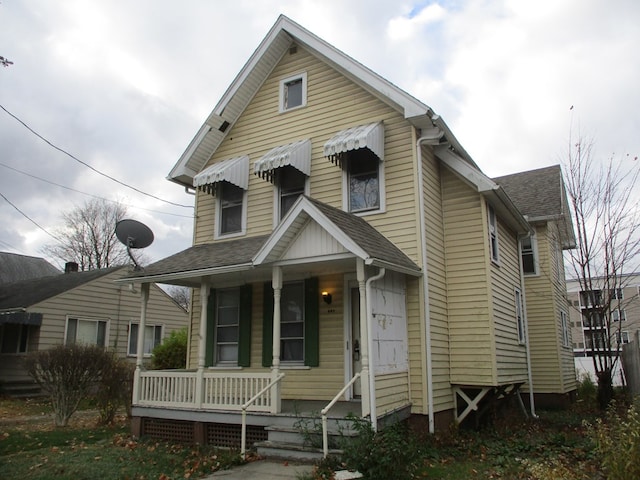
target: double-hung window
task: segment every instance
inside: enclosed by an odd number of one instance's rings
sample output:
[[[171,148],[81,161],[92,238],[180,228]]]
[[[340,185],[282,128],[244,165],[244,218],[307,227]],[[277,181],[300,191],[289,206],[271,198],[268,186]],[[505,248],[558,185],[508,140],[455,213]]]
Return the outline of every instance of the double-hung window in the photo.
[[[520,344],[525,344],[525,337],[524,312],[522,298],[522,294],[520,289],[516,287],[515,292],[515,300],[516,318],[517,326],[518,340]]]
[[[156,346],[160,345],[162,341],[162,325],[145,325],[145,330],[143,350],[143,356],[150,356]],[[139,331],[139,323],[131,323],[129,327],[128,355],[133,356],[137,355],[137,346]]]
[[[107,327],[108,323],[106,320],[90,319],[68,317],[67,321],[65,339],[65,344],[80,344],[95,345],[103,347],[107,346]]]
[[[25,353],[27,351],[29,327],[28,325],[18,324],[8,324],[0,325],[0,353],[5,354]]]
[[[359,149],[348,152],[346,170],[348,191],[349,211],[354,213],[380,209],[380,171],[382,164],[376,156],[369,149]]]
[[[613,322],[626,321],[626,313],[624,309],[615,309],[611,311],[611,318]]]
[[[488,205],[488,221],[489,237],[489,241],[491,260],[495,262],[499,262],[499,255],[498,232],[498,224],[496,214],[494,208],[490,205]]]
[[[314,367],[319,365],[319,300],[318,279],[314,277],[303,280],[284,283],[280,294],[280,360],[283,366],[289,365]],[[263,326],[263,366],[268,367],[272,365],[273,355],[273,314],[274,308],[271,282],[264,285]]]
[[[524,275],[533,275],[537,274],[536,247],[535,237],[530,236],[522,239],[521,242],[521,262]]]
[[[205,357],[206,366],[249,366],[250,362],[251,324],[251,285],[240,287],[217,289],[211,291],[209,297],[207,328],[207,341]]]
[[[560,312],[561,328],[561,338],[562,346],[566,347],[570,347],[570,335],[567,316],[567,313],[563,311]]]
[[[278,207],[279,211],[279,220],[283,218],[300,195],[304,194],[307,176],[298,169],[291,166],[285,166],[277,169]]]
[[[243,214],[245,191],[241,188],[229,182],[224,181],[219,183],[219,197],[218,195],[220,221],[219,222],[219,231],[220,235],[226,235],[236,233],[240,233],[243,229]]]

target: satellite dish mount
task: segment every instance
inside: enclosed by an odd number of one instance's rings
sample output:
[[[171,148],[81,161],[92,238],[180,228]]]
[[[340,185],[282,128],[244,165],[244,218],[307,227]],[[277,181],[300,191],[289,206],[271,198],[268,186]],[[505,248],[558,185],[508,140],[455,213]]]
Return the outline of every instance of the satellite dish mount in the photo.
[[[118,240],[126,246],[128,254],[134,264],[134,270],[140,270],[141,268],[132,254],[131,249],[139,249],[148,247],[153,242],[154,238],[153,232],[148,227],[142,223],[131,219],[124,219],[116,222],[115,232]]]

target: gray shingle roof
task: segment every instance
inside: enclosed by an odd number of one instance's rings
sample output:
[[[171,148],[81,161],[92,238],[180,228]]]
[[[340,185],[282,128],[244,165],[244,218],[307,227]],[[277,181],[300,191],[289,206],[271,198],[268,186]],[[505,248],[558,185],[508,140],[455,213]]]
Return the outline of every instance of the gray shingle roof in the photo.
[[[534,170],[499,177],[492,179],[503,188],[519,210],[529,218],[551,217],[566,214],[563,202],[565,195],[563,189],[562,173],[559,164]]]
[[[253,259],[260,249],[271,236],[264,235],[227,241],[196,245],[145,267],[138,271],[131,272],[126,278],[132,279],[201,271],[205,270],[238,265],[251,265]],[[335,208],[313,199],[305,197],[315,206],[334,224],[347,235],[374,259],[414,271],[419,272],[420,268],[394,244],[362,218]]]
[[[15,282],[35,278],[61,274],[61,271],[42,258],[22,255],[5,252],[0,252],[0,284]]]
[[[176,273],[208,269],[250,263],[253,257],[269,236],[258,236],[207,244],[202,244],[193,246],[132,273],[127,278],[133,278]]]
[[[65,292],[118,270],[126,267],[120,266],[81,272],[76,272],[32,279],[7,284],[0,286],[0,310],[26,308],[47,299]]]

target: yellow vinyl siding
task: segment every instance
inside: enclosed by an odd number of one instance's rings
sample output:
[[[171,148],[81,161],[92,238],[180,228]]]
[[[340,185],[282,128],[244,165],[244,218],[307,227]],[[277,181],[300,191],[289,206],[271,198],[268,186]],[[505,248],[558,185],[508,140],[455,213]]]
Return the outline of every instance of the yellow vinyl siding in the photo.
[[[409,402],[408,389],[408,377],[407,372],[398,372],[400,373],[380,374],[376,375],[375,379],[376,391],[376,411],[378,417],[402,407],[406,406]]]
[[[442,169],[442,186],[446,258],[448,314],[449,318],[450,380],[452,384],[471,385],[494,385],[496,380],[492,333],[490,318],[491,313],[489,276],[487,270],[487,250],[485,213],[480,196],[447,170]]]
[[[415,214],[412,191],[413,178],[412,171],[406,168],[412,153],[406,149],[411,143],[411,126],[401,115],[299,47],[295,55],[286,54],[262,86],[215,153],[209,164],[241,155],[248,155],[250,159],[248,200],[247,236],[267,234],[273,230],[273,205],[274,185],[253,174],[254,163],[272,148],[306,138],[312,141],[312,154],[310,182],[310,195],[318,200],[342,209],[342,170],[323,156],[323,144],[338,131],[361,124],[383,120],[385,128],[385,157],[383,166],[386,198],[386,213],[366,215],[367,220],[416,261],[417,245],[414,228]],[[307,107],[284,113],[278,113],[278,91],[280,79],[303,71],[307,72]],[[209,194],[198,192],[195,244],[212,242],[215,222],[215,199]]]
[[[492,264],[491,270],[493,313],[493,328],[496,353],[497,379],[499,384],[527,382],[526,349],[524,345],[519,344],[515,306],[515,288],[521,288],[520,279],[519,252],[517,239],[514,232],[508,230],[498,217],[498,234],[500,266]]]
[[[560,314],[561,309],[569,315],[569,309],[564,296],[565,284],[556,280],[558,272],[564,279],[564,271],[556,272],[556,264],[552,247],[557,240],[557,230],[554,223],[536,225],[537,258],[539,263],[538,275],[525,275],[525,289],[527,308],[527,317],[531,350],[533,386],[536,393],[566,393],[575,389],[575,366],[571,347],[563,347],[561,341],[562,336]]]

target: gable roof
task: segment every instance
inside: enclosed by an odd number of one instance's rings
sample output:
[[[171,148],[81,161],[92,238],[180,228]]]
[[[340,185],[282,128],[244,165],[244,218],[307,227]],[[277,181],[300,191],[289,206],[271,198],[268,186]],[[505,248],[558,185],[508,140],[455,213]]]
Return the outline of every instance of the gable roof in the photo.
[[[575,248],[575,236],[560,164],[533,170],[498,177],[493,180],[504,189],[513,202],[529,222],[533,223],[541,221],[558,221],[563,243],[566,248]]]
[[[258,90],[284,55],[292,45],[301,46],[376,97],[403,114],[406,119],[419,129],[428,129],[436,126],[446,133],[443,140],[463,158],[477,168],[474,162],[459,143],[443,120],[431,108],[291,20],[284,15],[280,15],[276,22],[216,105],[167,177],[171,181],[189,187],[193,187],[193,177],[200,172],[223,141],[227,133],[248,105]]]
[[[360,217],[333,207],[306,196],[302,195],[291,208],[285,217],[255,256],[253,260],[256,265],[271,261],[277,260],[280,254],[289,243],[291,237],[295,237],[304,227],[308,220],[312,219],[317,223],[353,254],[365,260],[366,264],[389,268],[393,270],[415,275],[419,275],[421,271],[417,265],[393,243],[366,221]]]
[[[57,268],[42,258],[4,252],[0,252],[0,284],[3,284],[41,277],[56,275],[62,273]]]
[[[196,245],[127,275],[116,283],[143,282],[188,283],[188,279],[199,278],[213,275],[232,274],[246,271],[275,262],[311,219],[316,222],[348,250],[351,254],[364,259],[367,264],[379,266],[418,276],[422,271],[413,261],[388,239],[362,218],[301,195],[272,234],[213,243]]]
[[[5,310],[14,310],[27,308],[42,301],[63,293],[109,274],[120,269],[129,268],[125,266],[120,266],[81,272],[77,272],[61,274],[57,275],[26,280],[3,285],[0,289],[0,311]]]

